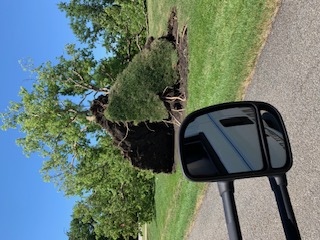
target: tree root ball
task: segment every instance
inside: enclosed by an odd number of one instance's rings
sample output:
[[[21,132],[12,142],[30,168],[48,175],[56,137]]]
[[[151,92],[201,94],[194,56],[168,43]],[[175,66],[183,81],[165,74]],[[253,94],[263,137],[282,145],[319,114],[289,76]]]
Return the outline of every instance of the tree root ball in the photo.
[[[104,111],[108,104],[108,95],[102,95],[93,101],[91,108],[91,112],[95,117],[96,122],[102,126],[112,137],[115,145],[121,149],[124,157],[131,161],[132,165],[141,169],[149,169],[156,173],[164,172],[165,173],[171,173],[174,168],[175,131],[179,131],[177,127],[184,117],[184,110],[187,97],[188,56],[187,39],[187,28],[185,27],[181,30],[179,35],[176,11],[177,10],[173,9],[168,22],[168,34],[162,37],[173,43],[178,52],[178,59],[177,70],[179,75],[179,79],[175,85],[167,88],[160,97],[163,101],[171,118],[167,121],[159,122],[140,122],[137,126],[130,122],[112,122],[107,120],[104,115]],[[147,40],[145,48],[148,48],[154,39],[153,36]]]

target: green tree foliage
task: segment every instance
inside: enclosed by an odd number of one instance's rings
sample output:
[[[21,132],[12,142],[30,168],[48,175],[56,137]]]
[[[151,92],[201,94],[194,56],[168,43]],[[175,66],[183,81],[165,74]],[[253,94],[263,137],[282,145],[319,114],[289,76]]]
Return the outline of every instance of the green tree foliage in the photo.
[[[112,83],[112,79],[106,74],[102,74],[103,70],[107,72],[109,60],[102,60],[98,62],[93,59],[92,52],[87,49],[75,49],[74,45],[68,45],[67,48],[68,57],[60,56],[58,64],[54,65],[48,62],[32,70],[38,75],[30,92],[22,86],[19,94],[21,97],[21,102],[12,102],[9,107],[9,111],[2,114],[3,125],[2,129],[15,128],[19,126],[21,131],[25,133],[25,137],[18,139],[17,142],[28,156],[35,151],[48,160],[44,162],[42,170],[45,180],[53,181],[69,194],[69,191],[74,188],[69,186],[73,177],[78,164],[87,159],[89,154],[94,154],[95,149],[91,148],[93,144],[91,139],[98,138],[104,134],[101,128],[93,122],[88,120],[89,114],[90,100],[98,93],[106,93],[108,90],[105,86]]]
[[[74,208],[73,219],[70,230],[69,235],[75,236],[77,234],[89,234],[93,235],[98,239],[105,237],[109,239],[127,239],[131,236],[136,237],[139,232],[139,223],[151,221],[153,214],[153,205],[154,185],[153,176],[150,172],[138,170],[132,167],[130,163],[122,158],[118,150],[111,144],[108,135],[100,140],[97,148],[100,150],[95,152],[96,155],[86,161],[81,163],[76,174],[76,186],[82,189],[82,200],[78,202]]]
[[[172,44],[163,38],[159,40],[155,40],[151,45],[151,49],[145,49],[135,56],[126,69],[120,74],[119,74],[115,83],[112,87],[109,96],[109,103],[105,113],[107,119],[115,121],[129,121],[140,122],[149,120],[150,121],[161,121],[169,116],[163,103],[160,99],[160,96],[166,87],[175,85],[177,78],[177,74],[175,69],[177,62],[177,54]]]
[[[145,0],[124,0],[120,1],[108,0],[71,0],[69,3],[65,2],[58,4],[59,8],[66,13],[66,15],[70,20],[70,25],[73,31],[80,41],[89,44],[92,48],[99,42],[116,56],[123,61],[129,61],[139,50],[140,46],[144,44],[146,39],[147,19],[146,5]]]
[[[82,219],[78,218],[73,218],[70,224],[70,229],[68,233],[67,231],[67,235],[69,238],[69,240],[107,240],[107,238],[105,237],[100,238],[96,238],[96,234],[94,232],[94,224],[93,220],[89,221],[85,222],[87,223],[82,222]]]

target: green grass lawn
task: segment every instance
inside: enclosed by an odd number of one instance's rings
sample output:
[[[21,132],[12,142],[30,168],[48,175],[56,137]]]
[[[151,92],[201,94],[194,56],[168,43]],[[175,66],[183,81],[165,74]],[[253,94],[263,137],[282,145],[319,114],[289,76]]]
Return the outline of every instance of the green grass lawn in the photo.
[[[200,1],[192,0],[187,1],[177,0],[147,0],[150,36],[159,37],[166,34],[167,21],[171,11],[172,7],[176,6],[180,31],[185,24],[188,29],[189,53],[189,68],[187,112],[218,103],[230,101],[241,100],[241,91],[243,91],[243,85],[248,79],[252,71],[261,48],[264,42],[273,17],[279,4],[278,0],[204,0]],[[185,180],[179,168],[177,172],[171,175],[157,174],[155,199],[156,205],[156,216],[153,222],[148,225],[148,239],[157,240],[157,239],[180,240],[185,237],[193,218],[197,203],[205,191],[205,184],[193,183]]]
[[[152,223],[148,225],[147,239],[183,239],[187,228],[193,217],[195,207],[199,196],[204,192],[205,184],[191,182],[182,177],[180,168],[176,173],[171,175],[161,174],[157,175],[156,180],[156,194],[155,198],[156,216]]]

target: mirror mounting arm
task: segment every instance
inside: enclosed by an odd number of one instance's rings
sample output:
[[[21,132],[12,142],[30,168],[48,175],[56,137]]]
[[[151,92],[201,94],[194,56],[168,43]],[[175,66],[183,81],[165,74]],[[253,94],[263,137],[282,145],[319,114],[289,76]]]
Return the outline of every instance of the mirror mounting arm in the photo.
[[[235,202],[234,195],[234,184],[233,180],[231,181],[219,181],[218,184],[219,192],[223,202],[225,217],[228,231],[229,237],[230,240],[241,240],[242,238],[239,221]]]
[[[301,239],[300,233],[298,227],[293,209],[291,203],[289,195],[287,188],[287,179],[285,174],[281,174],[281,175],[270,176],[269,179],[270,184],[273,191],[275,195],[276,200],[279,211],[285,234],[287,239]]]

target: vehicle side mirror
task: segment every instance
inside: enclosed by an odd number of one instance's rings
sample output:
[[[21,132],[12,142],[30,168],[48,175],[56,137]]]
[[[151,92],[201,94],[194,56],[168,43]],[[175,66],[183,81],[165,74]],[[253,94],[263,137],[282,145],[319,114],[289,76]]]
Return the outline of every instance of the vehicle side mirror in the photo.
[[[219,181],[243,178],[274,175],[286,172],[292,167],[292,156],[288,136],[281,115],[274,107],[269,104],[261,102],[235,102],[217,105],[205,108],[194,112],[187,116],[181,126],[179,136],[179,151],[183,171],[186,177],[194,181]]]

